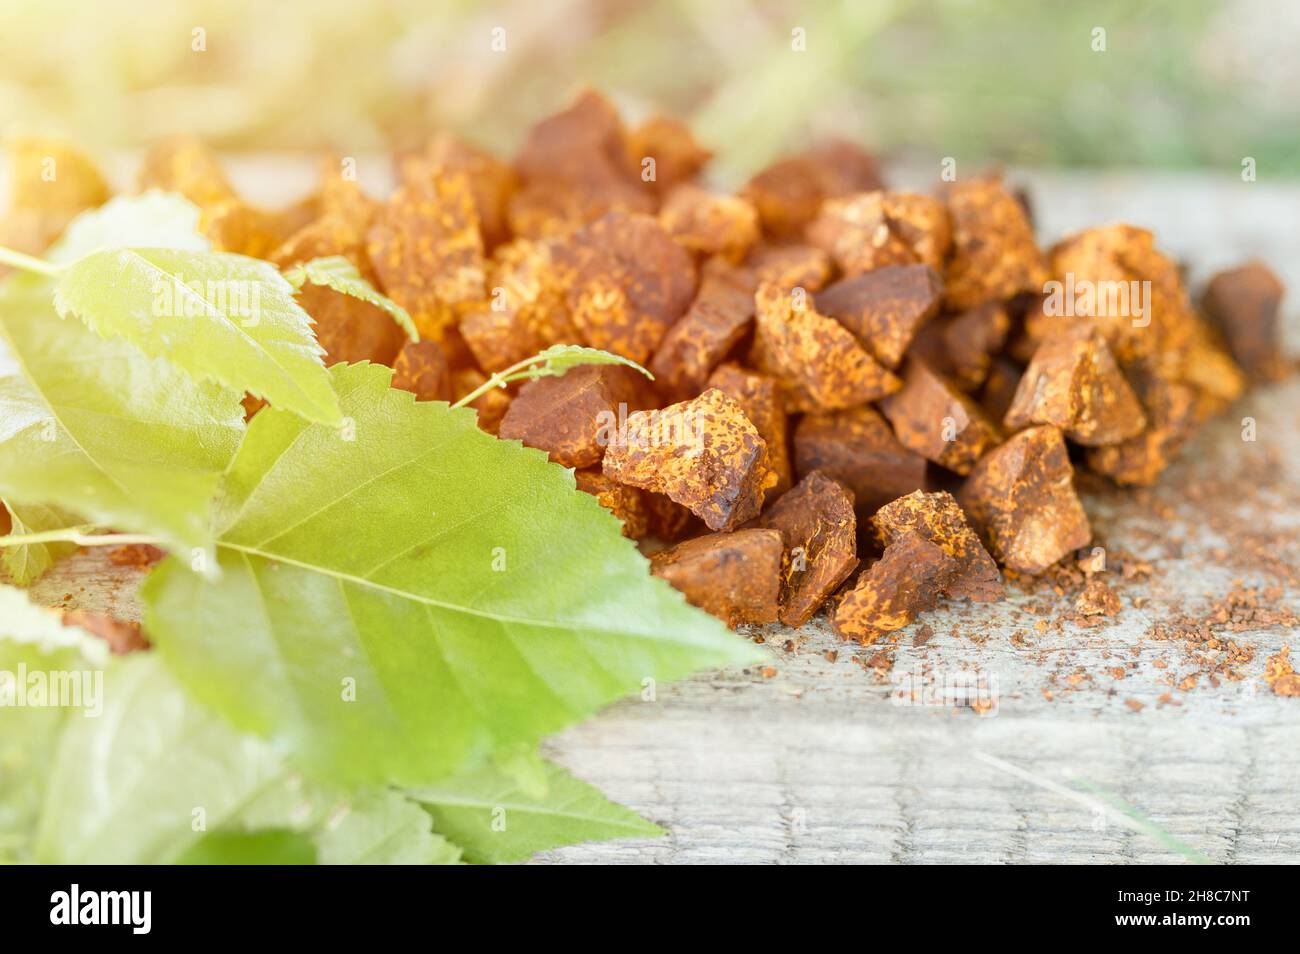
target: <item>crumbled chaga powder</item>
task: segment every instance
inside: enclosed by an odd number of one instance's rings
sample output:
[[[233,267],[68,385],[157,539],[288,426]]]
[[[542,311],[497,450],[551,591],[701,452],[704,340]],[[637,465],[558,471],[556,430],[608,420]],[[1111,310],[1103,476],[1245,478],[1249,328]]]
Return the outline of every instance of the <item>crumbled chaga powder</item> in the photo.
[[[1300,675],[1295,672],[1289,661],[1289,646],[1284,645],[1278,654],[1271,656],[1267,659],[1264,677],[1266,682],[1275,694],[1282,696],[1300,697]]]
[[[1167,677],[1168,684],[1184,690],[1195,688],[1201,675],[1210,685],[1217,686],[1221,680],[1240,681],[1251,675],[1243,669],[1255,660],[1256,647],[1237,636],[1231,635],[1273,628],[1293,629],[1300,624],[1300,615],[1276,604],[1281,595],[1280,588],[1257,589],[1237,587],[1196,613],[1171,613],[1169,618],[1153,624],[1148,635],[1153,639],[1171,642],[1184,650],[1183,665],[1195,671]]]
[[[1100,579],[1090,579],[1082,592],[1074,602],[1074,611],[1079,615],[1085,617],[1101,616],[1112,617],[1118,614],[1121,608],[1120,599],[1113,589]]]
[[[444,134],[396,161],[400,187],[385,201],[368,196],[330,160],[315,195],[275,213],[245,204],[202,144],[182,138],[161,143],[146,160],[141,185],[181,191],[201,208],[203,227],[217,247],[288,264],[339,254],[413,316],[423,340],[413,343],[377,308],[320,286],[303,289],[329,361],[376,361],[395,367],[394,384],[425,400],[457,400],[495,373],[557,343],[603,348],[651,369],[653,383],[627,367],[578,367],[561,376],[486,391],[473,402],[482,429],[547,452],[654,557],[653,571],[728,624],[803,624],[823,608],[841,636],[868,644],[896,633],[938,603],[1002,600],[1004,576],[1022,593],[1018,648],[1067,622],[1095,627],[1147,599],[1123,588],[1150,575],[1150,564],[1101,546],[1076,488],[1087,483],[1139,495],[1155,518],[1165,515],[1153,486],[1197,428],[1239,396],[1249,381],[1276,379],[1288,367],[1279,347],[1281,282],[1259,261],[1216,276],[1198,311],[1175,264],[1147,230],[1120,223],[1085,230],[1045,249],[1038,245],[1025,201],[993,175],[961,180],[927,194],[889,190],[873,157],[846,141],[816,142],[760,171],[733,194],[705,185],[708,154],[683,123],[657,116],[630,130],[605,96],[589,91],[530,130],[512,162]],[[1172,612],[1152,635],[1194,644],[1214,662],[1167,669],[1169,688],[1232,677],[1254,651],[1226,634],[1295,618],[1240,589],[1196,619]],[[55,233],[76,213],[103,200],[105,185],[82,158],[28,145],[60,158],[60,188],[17,188],[30,231]],[[1213,513],[1201,521],[1233,541],[1234,554],[1295,574],[1265,528],[1227,530]],[[1061,669],[1052,694],[1087,684],[1091,674]],[[1217,491],[1212,474],[1186,491],[1226,498],[1251,480]],[[1295,686],[1283,653],[1272,685]],[[1166,536],[1156,543],[1175,559],[1181,543]],[[922,647],[935,633],[923,626],[913,644]],[[970,639],[990,638],[975,622]]]

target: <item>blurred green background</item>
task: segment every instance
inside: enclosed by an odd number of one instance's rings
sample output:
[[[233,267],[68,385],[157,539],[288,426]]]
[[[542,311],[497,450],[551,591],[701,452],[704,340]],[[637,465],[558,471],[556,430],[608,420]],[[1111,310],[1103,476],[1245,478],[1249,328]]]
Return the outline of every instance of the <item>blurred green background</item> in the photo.
[[[582,83],[603,87],[633,120],[656,111],[687,117],[717,154],[722,179],[744,175],[814,133],[836,131],[888,154],[1056,166],[1239,167],[1242,156],[1255,156],[1261,175],[1300,174],[1300,4],[1284,0],[1166,0],[1148,3],[1059,0],[841,2],[509,0],[501,3],[307,0],[148,3],[140,0],[0,0],[0,135],[56,132],[97,148],[136,146],[173,131],[195,132],[232,151],[334,148],[349,154],[417,143],[438,128],[452,128],[508,154],[532,122],[561,105]],[[806,51],[791,49],[794,29],[805,30]],[[1105,30],[1105,52],[1093,50],[1097,27]]]

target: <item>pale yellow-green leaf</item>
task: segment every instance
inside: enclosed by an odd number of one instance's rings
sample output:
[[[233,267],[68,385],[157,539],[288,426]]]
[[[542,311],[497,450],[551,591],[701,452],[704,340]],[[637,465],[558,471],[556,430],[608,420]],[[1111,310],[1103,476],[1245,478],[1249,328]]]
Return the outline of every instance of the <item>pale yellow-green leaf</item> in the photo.
[[[58,558],[75,551],[76,545],[66,542],[34,542],[0,547],[0,558],[12,582],[22,586],[27,586],[43,575]],[[42,504],[18,504],[0,500],[0,504],[10,516],[10,535],[17,536],[74,527],[84,523],[68,512]]]
[[[387,312],[406,333],[410,341],[419,342],[419,333],[412,318],[404,308],[377,290],[361,274],[356,265],[344,256],[330,256],[314,259],[292,267],[284,272],[285,277],[295,289],[300,289],[305,282],[328,287],[338,292],[374,305]]]
[[[136,196],[118,196],[99,207],[81,214],[72,222],[45,256],[49,261],[67,264],[92,253],[108,249],[133,247],[148,248],[172,248],[203,252],[210,250],[210,240],[200,232],[200,210],[183,196],[151,190]]]
[[[49,686],[51,673],[65,679],[76,679],[80,699],[46,698],[46,702],[81,702],[83,711],[93,712],[92,700],[82,690],[94,687],[94,673],[108,663],[109,651],[106,642],[76,627],[64,626],[56,612],[31,604],[23,591],[0,584],[0,706],[0,863],[34,860],[34,832],[60,732],[67,721],[88,721],[73,707],[62,705],[33,705],[29,696],[7,698],[10,691],[16,693],[19,676],[29,685],[33,673],[39,673]]]
[[[122,248],[94,252],[74,262],[58,277],[53,301],[60,316],[76,315],[100,336],[128,341],[147,354],[165,359],[197,380],[215,382],[241,394],[246,391],[311,420],[333,425],[340,422],[339,408],[322,360],[324,353],[313,332],[311,320],[294,299],[292,287],[272,264],[244,256],[173,249]]]
[[[546,789],[540,794],[526,791],[508,773],[487,769],[410,791],[409,795],[424,805],[434,819],[435,830],[462,847],[467,862],[496,863],[523,860],[536,852],[568,844],[622,838],[651,838],[663,835],[663,830],[628,809],[607,800],[599,791],[575,778],[556,765],[546,763]]]
[[[18,506],[38,504],[63,508],[105,527],[157,535],[168,545],[185,549],[209,547],[212,537],[210,501],[243,432],[243,411],[236,393],[210,383],[198,384],[164,360],[148,357],[123,340],[99,338],[78,321],[60,321],[51,306],[49,280],[19,274],[0,284],[0,497]]]
[[[478,431],[473,414],[391,389],[389,369],[360,364],[331,369],[349,429],[343,433],[273,409],[257,414],[225,481],[218,547],[222,578],[206,582],[170,559],[153,570],[142,591],[148,629],[159,652],[184,685],[239,726],[276,741],[314,773],[352,784],[420,784],[483,764],[496,752],[512,754],[617,699],[703,668],[754,662],[764,654],[656,578],[614,518],[544,454]]]
[[[218,716],[195,703],[151,653],[138,653],[113,660],[104,675],[104,713],[95,719],[65,718],[48,774],[36,837],[35,860],[50,863],[144,864],[173,862],[204,850],[205,832],[232,834],[280,830],[301,834],[312,841],[319,864],[416,864],[455,863],[460,852],[432,831],[432,819],[414,802],[393,791],[343,792],[314,782],[286,764],[272,746],[236,730]],[[251,860],[225,856],[220,851],[209,853],[207,861]]]

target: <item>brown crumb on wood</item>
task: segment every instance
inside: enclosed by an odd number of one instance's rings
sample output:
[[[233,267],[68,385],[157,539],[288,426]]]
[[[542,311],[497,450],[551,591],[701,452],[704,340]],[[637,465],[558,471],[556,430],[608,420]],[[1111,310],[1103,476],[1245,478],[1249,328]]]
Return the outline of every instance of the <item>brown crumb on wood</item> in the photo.
[[[1081,616],[1095,616],[1114,617],[1119,613],[1121,606],[1118,595],[1103,581],[1094,578],[1089,580],[1083,592],[1079,595],[1074,604],[1074,611]]]
[[[1300,696],[1300,675],[1295,672],[1289,660],[1289,645],[1284,645],[1280,651],[1266,660],[1265,681],[1276,695],[1295,697]]]

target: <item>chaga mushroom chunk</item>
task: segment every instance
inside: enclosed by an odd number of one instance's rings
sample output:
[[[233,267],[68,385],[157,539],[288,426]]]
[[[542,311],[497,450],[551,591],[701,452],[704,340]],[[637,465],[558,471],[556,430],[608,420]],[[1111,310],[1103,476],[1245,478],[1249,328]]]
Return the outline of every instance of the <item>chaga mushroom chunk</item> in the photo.
[[[211,241],[213,251],[224,252],[268,260],[291,235],[286,233],[284,221],[279,214],[263,210],[237,199],[203,209],[200,218],[200,229]]]
[[[637,165],[629,154],[625,130],[614,106],[602,94],[586,89],[567,108],[540,121],[530,130],[515,164],[518,172],[528,182],[563,183],[630,183],[636,181]]]
[[[592,91],[585,91],[566,109],[539,122],[531,129],[515,165],[525,185],[508,200],[507,215],[511,232],[518,237],[537,238],[565,236],[611,212],[650,213],[657,203],[653,191],[640,181],[638,163],[629,152],[629,143],[616,109],[606,98]]]
[[[1045,260],[1038,247],[1023,206],[996,179],[980,178],[952,184],[947,196],[953,229],[953,249],[946,272],[946,298],[948,307],[960,311],[992,301],[1004,301],[1024,292],[1042,292],[1049,275]]]
[[[511,403],[500,424],[498,435],[503,439],[519,439],[527,446],[547,451],[553,461],[567,467],[581,468],[599,465],[618,421],[626,419],[630,411],[642,409],[655,403],[640,373],[623,365],[587,365],[574,368],[557,377],[544,377],[526,384]]]
[[[622,522],[624,535],[633,539],[642,539],[649,535],[650,519],[648,495],[637,488],[617,482],[606,476],[597,468],[574,470],[577,489],[596,497],[598,502]]]
[[[958,562],[941,548],[918,533],[910,532],[900,536],[886,548],[881,558],[865,571],[835,609],[832,618],[832,628],[842,637],[867,645],[912,623],[921,612],[933,608],[958,571]]]
[[[1193,316],[1190,320],[1190,332],[1188,342],[1184,350],[1175,356],[1179,379],[1197,391],[1196,418],[1200,423],[1223,411],[1247,389],[1247,378],[1222,345],[1217,332],[1199,317]],[[1161,355],[1156,360],[1169,359],[1169,355]]]
[[[926,487],[927,465],[925,458],[900,444],[886,421],[871,407],[864,406],[848,410],[804,415],[795,429],[794,440],[796,470],[801,477],[819,471],[845,485],[855,497],[857,512],[861,518],[868,518],[879,508],[901,496]]]
[[[453,386],[449,366],[442,347],[433,341],[408,342],[402,348],[395,361],[392,387],[414,393],[417,400],[424,401],[438,400],[451,401]]]
[[[731,530],[759,514],[766,494],[778,479],[769,464],[767,446],[738,403],[712,387],[694,399],[659,410],[632,413],[611,438],[602,462],[604,474],[618,481],[656,493],[662,493],[699,516],[712,531]]]
[[[775,499],[790,489],[793,477],[787,432],[788,420],[781,393],[774,378],[730,363],[718,367],[708,380],[708,386],[719,390],[738,403],[767,445],[769,467],[777,474],[777,481],[767,495],[768,502]]]
[[[1252,261],[1240,267],[1218,273],[1210,281],[1204,299],[1205,310],[1222,331],[1233,357],[1250,378],[1262,381],[1276,380],[1283,376],[1285,369],[1279,337],[1279,308],[1285,287],[1268,266],[1258,261]]]
[[[979,394],[980,405],[991,420],[1002,420],[1009,409],[1013,400],[1023,373],[1022,367],[1013,360],[1000,355],[992,358],[987,375]]]
[[[892,425],[899,442],[926,458],[958,474],[967,475],[975,463],[988,449],[999,442],[997,426],[986,417],[978,405],[920,360],[910,357],[904,365],[902,389],[881,401],[879,406]]]
[[[855,145],[842,140],[831,140],[814,146],[803,154],[778,161],[755,175],[741,192],[756,206],[765,232],[779,239],[793,239],[801,237],[806,227],[818,214],[825,199],[881,189],[882,185],[876,160]]]
[[[451,134],[441,133],[433,138],[420,152],[403,155],[398,164],[398,172],[403,184],[427,181],[444,172],[463,173],[468,177],[485,246],[491,250],[509,239],[507,212],[509,201],[519,187],[518,176],[509,164]]]
[[[754,315],[754,290],[752,274],[717,261],[711,261],[705,266],[698,294],[686,315],[670,329],[659,346],[649,366],[661,391],[671,399],[680,400],[699,393],[713,370],[741,340],[750,329]]]
[[[779,531],[785,546],[779,616],[781,622],[790,626],[799,626],[808,621],[825,600],[844,582],[857,566],[856,545],[856,521],[853,496],[842,484],[814,471],[769,508],[757,521],[758,526]]]
[[[989,303],[960,313],[930,321],[920,328],[910,348],[910,352],[961,390],[970,393],[985,383],[995,360],[1005,345],[1011,328],[1011,319],[1006,308],[1000,303]],[[999,421],[1005,412],[1004,408],[992,418]]]
[[[328,358],[328,363],[370,361],[391,366],[407,337],[391,316],[378,307],[324,286],[306,283],[298,294],[299,304],[313,317],[315,333]],[[338,215],[329,215],[319,218],[290,236],[273,254],[269,260],[281,268],[323,257],[339,255],[354,263],[364,277],[378,285],[366,252],[364,236],[357,224]]]
[[[839,281],[817,294],[816,305],[819,311],[833,318],[850,331],[865,345],[879,362],[892,369],[898,366],[918,330],[938,313],[943,294],[942,282],[937,272],[925,265],[883,266],[860,276]]]
[[[749,201],[740,197],[716,194],[694,185],[682,185],[670,193],[659,213],[659,221],[670,236],[685,248],[703,256],[718,255],[733,263],[741,261],[750,248],[760,238],[757,212]]]
[[[1090,322],[1101,331],[1116,359],[1123,363],[1153,355],[1180,351],[1187,346],[1196,322],[1176,264],[1156,249],[1152,232],[1128,225],[1116,224],[1084,230],[1061,241],[1049,251],[1052,276],[1056,279],[1043,302],[1041,312],[1027,315],[1027,332],[1041,338],[1043,328],[1059,322],[1064,313]]]
[[[920,194],[876,191],[828,201],[807,230],[807,241],[828,253],[845,275],[852,277],[886,266],[921,264],[940,270],[953,240],[948,211],[938,200]]]
[[[139,188],[141,192],[153,189],[181,194],[202,210],[238,198],[213,151],[200,140],[191,136],[177,135],[160,141],[150,148],[143,160],[138,178]],[[16,164],[15,172],[22,168]]]
[[[956,562],[955,572],[943,591],[946,596],[983,602],[1001,600],[1004,595],[1001,577],[996,565],[969,524],[956,499],[945,491],[930,493],[917,491],[900,498],[880,508],[871,521],[877,540],[886,548],[909,534],[917,534],[939,547]]]
[[[1086,324],[1074,323],[1061,325],[1040,344],[1022,378],[1004,421],[1007,429],[1018,430],[1032,424],[1052,424],[1076,442],[1088,446],[1115,444],[1136,436],[1146,427],[1146,417],[1138,400],[1098,330]]]
[[[1108,477],[1120,485],[1149,486],[1155,482],[1193,431],[1196,423],[1198,396],[1196,388],[1172,378],[1163,370],[1138,364],[1129,369],[1128,376],[1146,411],[1147,427],[1136,436],[1117,444],[1088,448],[1087,461],[1090,470]]]
[[[769,284],[789,290],[801,288],[809,292],[814,292],[824,287],[831,276],[832,268],[829,257],[821,250],[808,245],[759,243],[752,248],[744,263],[754,276],[756,285]]]
[[[783,552],[782,535],[776,530],[754,528],[728,533],[716,533],[688,540],[651,556],[652,572],[683,593],[688,602],[715,616],[732,628],[740,624],[768,624],[777,620]]]
[[[443,343],[449,332],[453,332],[461,315],[486,299],[486,261],[475,202],[468,175],[448,171],[399,188],[380,209],[366,236],[369,257],[385,293],[409,312],[422,336]]]
[[[834,320],[818,313],[806,299],[773,285],[763,285],[756,295],[756,326],[754,358],[760,369],[778,376],[792,393],[793,402],[798,408],[832,410],[862,405],[898,390],[902,385],[898,378],[875,361],[848,331]]]
[[[693,179],[713,154],[700,145],[687,125],[679,120],[655,115],[628,133],[627,151],[640,172],[643,183],[652,193],[661,195]],[[647,177],[653,167],[653,177]]]
[[[580,230],[566,248],[563,263],[573,278],[566,295],[571,319],[587,345],[619,354],[644,365],[672,325],[687,311],[696,291],[695,264],[689,252],[672,240],[652,216],[612,212]]]
[[[555,240],[520,239],[498,247],[489,268],[489,284],[492,288],[492,301],[467,313],[459,325],[460,332],[478,365],[487,372],[497,372],[526,359],[552,345],[577,342],[580,337],[569,318],[564,274],[559,264],[559,243]]]
[[[979,461],[956,497],[995,559],[1010,569],[1032,575],[1040,573],[1069,553],[1086,545],[1092,537],[1089,522],[1073,486],[1073,471],[1060,430],[1050,426],[1037,426],[1020,432]]]

